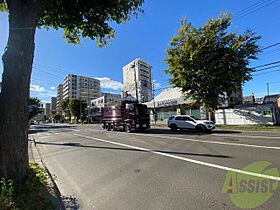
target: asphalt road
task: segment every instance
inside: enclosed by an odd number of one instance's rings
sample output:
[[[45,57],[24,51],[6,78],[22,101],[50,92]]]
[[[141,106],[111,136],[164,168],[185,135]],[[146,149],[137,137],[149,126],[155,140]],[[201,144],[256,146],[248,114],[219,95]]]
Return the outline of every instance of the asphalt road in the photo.
[[[242,169],[247,165],[256,161],[267,161],[272,163],[271,167],[280,169],[280,132],[245,132],[216,130],[211,133],[202,134],[189,131],[172,132],[167,129],[152,129],[145,133],[129,133],[102,130],[100,125],[85,125],[50,124],[46,125],[36,125],[31,127],[29,135],[35,137],[36,142],[44,161],[50,172],[57,177],[56,182],[63,196],[71,196],[75,199],[77,208],[82,209],[219,209],[240,209],[232,202],[228,193],[221,193],[229,169]],[[255,209],[279,209],[280,199],[279,186],[270,199]]]

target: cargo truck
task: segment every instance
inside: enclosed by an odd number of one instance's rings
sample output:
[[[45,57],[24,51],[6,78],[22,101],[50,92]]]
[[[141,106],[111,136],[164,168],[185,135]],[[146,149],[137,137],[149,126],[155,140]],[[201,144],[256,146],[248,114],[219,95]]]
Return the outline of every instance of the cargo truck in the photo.
[[[109,131],[119,130],[123,130],[129,133],[129,132],[138,130],[140,131],[144,131],[149,128],[150,128],[150,119],[147,107],[146,105],[135,103],[137,102],[129,101],[121,101],[119,105],[102,108],[101,112],[102,114],[102,125],[103,129],[105,129]]]

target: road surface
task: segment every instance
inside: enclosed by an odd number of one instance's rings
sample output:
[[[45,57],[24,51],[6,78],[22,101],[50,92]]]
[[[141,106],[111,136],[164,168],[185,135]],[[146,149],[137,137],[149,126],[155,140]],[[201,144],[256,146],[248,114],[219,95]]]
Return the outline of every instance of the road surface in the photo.
[[[145,133],[130,133],[102,130],[100,125],[83,125],[47,124],[32,126],[29,132],[35,139],[43,159],[50,172],[57,177],[56,181],[62,195],[75,197],[78,209],[220,209],[240,209],[231,200],[229,194],[222,192],[228,169],[242,169],[247,165],[256,161],[270,161],[273,167],[280,170],[280,132],[245,132],[216,130],[211,133],[201,134],[196,132],[186,131],[171,132],[167,129],[152,129]],[[256,209],[279,209],[280,194],[279,185],[273,196]]]

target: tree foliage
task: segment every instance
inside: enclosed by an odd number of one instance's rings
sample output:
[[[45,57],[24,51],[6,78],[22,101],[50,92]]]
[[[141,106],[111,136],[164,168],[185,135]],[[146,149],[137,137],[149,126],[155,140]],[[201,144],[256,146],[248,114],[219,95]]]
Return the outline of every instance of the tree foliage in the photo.
[[[164,71],[173,77],[169,81],[174,87],[178,87],[185,93],[186,97],[190,97],[196,102],[202,103],[211,111],[216,110],[218,106],[222,104],[227,96],[241,87],[241,85],[252,78],[253,69],[248,67],[251,59],[257,59],[257,55],[260,51],[256,42],[261,38],[252,31],[248,30],[242,35],[238,35],[236,31],[227,31],[231,24],[232,15],[222,12],[217,19],[209,18],[206,24],[196,28],[184,18],[181,22],[181,28],[177,31],[177,35],[172,38],[169,44],[170,47],[166,53],[168,57],[165,61],[168,66],[168,70]]]
[[[138,12],[144,12],[140,7],[143,4],[144,0],[44,0],[38,10],[42,10],[38,16],[37,27],[43,27],[47,29],[52,28],[56,30],[60,28],[64,28],[64,33],[63,37],[66,38],[68,43],[80,44],[80,38],[89,38],[96,41],[99,47],[108,45],[108,40],[115,37],[115,30],[108,24],[115,22],[118,24],[124,23],[129,20],[131,15],[138,15]],[[0,11],[9,11],[7,2],[10,0],[0,0]]]
[[[51,112],[50,113],[53,120],[58,121],[61,119],[61,115],[55,110],[51,110]]]
[[[67,116],[71,117],[71,114],[69,108],[69,103],[70,101],[68,97],[64,99],[60,102],[60,107],[61,109],[66,115]]]
[[[30,97],[28,102],[29,110],[29,120],[33,118],[35,116],[40,113],[42,113],[42,109],[40,107],[41,102],[38,98],[34,97]]]
[[[81,113],[83,113],[86,106],[87,105],[80,100],[81,99],[74,98],[72,99],[71,99],[68,105],[68,107],[72,115],[76,117],[76,118],[80,117]]]

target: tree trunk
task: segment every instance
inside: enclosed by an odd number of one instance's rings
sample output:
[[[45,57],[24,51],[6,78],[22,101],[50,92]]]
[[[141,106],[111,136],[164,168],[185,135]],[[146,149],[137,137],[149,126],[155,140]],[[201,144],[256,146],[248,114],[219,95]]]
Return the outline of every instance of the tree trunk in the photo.
[[[31,73],[34,54],[34,39],[36,27],[36,13],[34,13],[34,5],[30,6],[33,1],[20,1],[8,1],[9,17],[9,37],[5,52],[2,57],[4,70],[2,77],[2,89],[0,97],[0,177],[14,177],[17,182],[22,182],[26,176],[28,171],[28,103]]]

